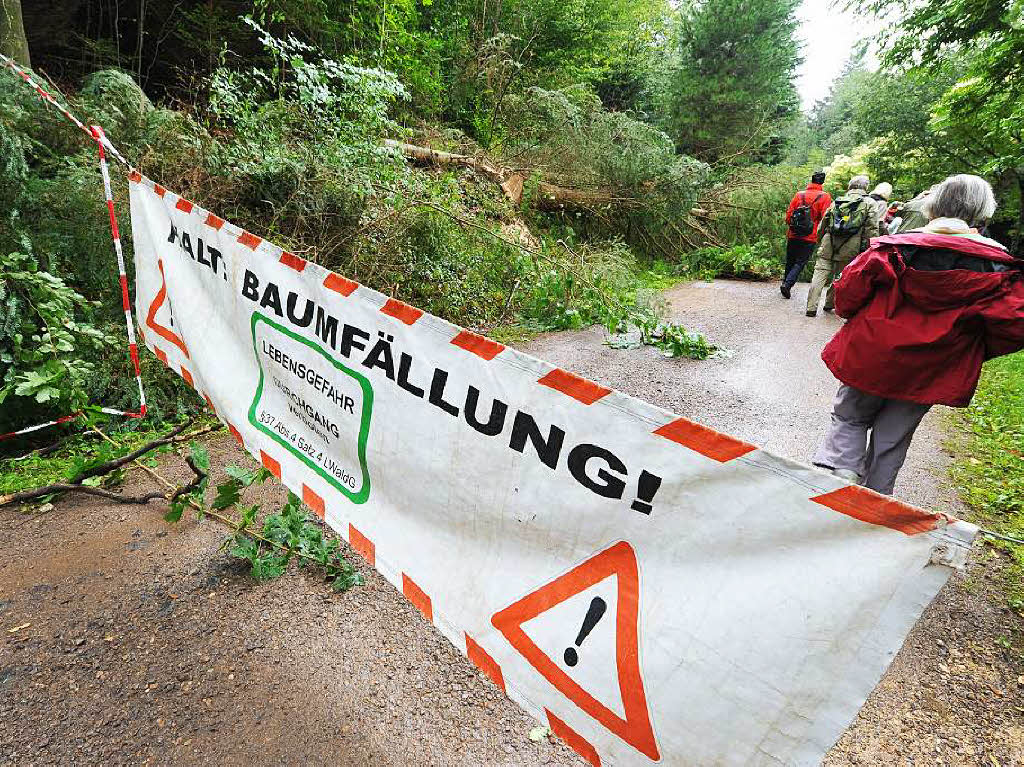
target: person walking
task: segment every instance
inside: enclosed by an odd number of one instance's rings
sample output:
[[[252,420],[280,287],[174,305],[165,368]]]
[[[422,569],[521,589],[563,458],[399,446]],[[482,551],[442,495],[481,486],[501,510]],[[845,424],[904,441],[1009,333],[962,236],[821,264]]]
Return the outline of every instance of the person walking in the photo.
[[[892,191],[892,186],[887,182],[881,182],[869,193],[868,197],[872,200],[880,222],[880,230],[882,234],[887,233],[884,222],[889,209],[889,201]]]
[[[911,200],[903,204],[897,209],[889,227],[890,233],[903,233],[924,227],[928,222],[926,211],[927,200],[930,194],[936,189],[938,184],[928,189],[923,191]]]
[[[880,237],[844,271],[835,286],[836,313],[849,320],[825,347],[821,357],[841,384],[833,402],[830,428],[813,458],[813,464],[886,495],[891,494],[918,424],[933,404],[967,407],[977,386],[983,361],[1024,349],[1024,261],[1012,257],[1001,244],[978,234],[976,228],[993,215],[996,205],[991,186],[981,177],[963,174],[949,177],[930,194],[927,208],[931,221],[920,231]]]
[[[791,298],[791,290],[814,250],[817,242],[816,231],[826,211],[832,203],[832,197],[822,189],[827,174],[819,171],[814,173],[806,189],[794,195],[786,213],[787,233],[786,266],[780,290],[783,297],[787,299]]]
[[[810,317],[816,316],[822,291],[827,287],[824,305],[825,312],[832,312],[834,304],[833,280],[853,258],[867,249],[871,238],[881,234],[878,211],[873,200],[867,196],[868,179],[867,175],[857,175],[850,180],[847,192],[835,200],[824,216],[817,230],[818,249],[816,262],[807,300],[806,314]]]

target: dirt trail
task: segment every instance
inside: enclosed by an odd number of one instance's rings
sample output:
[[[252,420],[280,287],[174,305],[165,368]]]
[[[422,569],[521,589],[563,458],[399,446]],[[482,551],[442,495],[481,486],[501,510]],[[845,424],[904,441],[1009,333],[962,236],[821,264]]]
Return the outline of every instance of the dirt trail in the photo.
[[[388,583],[361,564],[367,584],[338,597],[314,577],[294,572],[275,582],[257,585],[217,550],[222,530],[210,523],[166,526],[156,509],[142,510],[76,498],[39,517],[0,514],[0,765],[67,763],[431,765],[583,765],[562,744],[529,740],[534,723],[475,670]],[[547,335],[524,347],[540,357],[785,455],[805,459],[821,433],[835,384],[816,355],[839,323],[834,317],[804,318],[799,300],[784,303],[771,286],[718,281],[684,286],[667,293],[675,317],[735,351],[733,358],[700,362],[665,359],[651,349],[624,351],[605,347],[601,330]],[[1024,764],[1024,668],[1014,665],[997,644],[1013,619],[984,596],[997,562],[987,562],[945,589],[915,631],[863,711],[826,760],[828,765]],[[957,513],[955,498],[943,482],[948,457],[942,452],[941,413],[931,414],[920,432],[897,491],[903,498],[928,507]],[[225,435],[210,441],[215,466],[246,460]],[[281,488],[262,488],[265,502],[284,500]],[[133,483],[145,488],[147,478],[133,475]]]

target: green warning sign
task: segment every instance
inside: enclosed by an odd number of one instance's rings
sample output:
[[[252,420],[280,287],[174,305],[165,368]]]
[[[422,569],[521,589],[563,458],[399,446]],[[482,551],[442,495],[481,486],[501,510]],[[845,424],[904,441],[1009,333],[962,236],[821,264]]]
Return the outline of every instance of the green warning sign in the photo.
[[[274,440],[356,504],[364,503],[369,498],[370,482],[366,459],[366,449],[373,405],[373,389],[367,378],[342,364],[316,343],[279,324],[258,312],[253,312],[251,323],[254,353],[260,370],[260,379],[248,413],[248,420],[254,427]]]

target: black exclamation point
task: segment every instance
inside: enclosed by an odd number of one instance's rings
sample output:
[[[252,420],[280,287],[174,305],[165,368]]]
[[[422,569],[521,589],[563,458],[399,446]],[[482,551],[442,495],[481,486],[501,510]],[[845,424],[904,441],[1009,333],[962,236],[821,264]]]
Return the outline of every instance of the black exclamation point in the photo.
[[[645,514],[651,514],[652,510],[652,501],[660,486],[662,478],[652,474],[645,470],[642,470],[638,483],[637,498],[631,505],[632,510]]]
[[[607,606],[604,600],[600,597],[594,597],[585,617],[581,628],[574,643],[579,648],[583,642],[606,611]],[[568,647],[564,653],[564,660],[567,665],[571,667],[575,666],[578,662],[578,655],[575,647]]]

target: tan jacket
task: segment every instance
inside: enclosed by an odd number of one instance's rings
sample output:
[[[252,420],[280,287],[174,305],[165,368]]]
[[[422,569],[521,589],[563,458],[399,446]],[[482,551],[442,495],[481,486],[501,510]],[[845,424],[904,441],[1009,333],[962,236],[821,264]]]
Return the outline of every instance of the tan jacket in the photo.
[[[866,221],[859,234],[844,238],[834,244],[830,231],[835,208],[830,208],[820,223],[817,232],[818,242],[817,257],[830,259],[834,261],[849,261],[869,248],[870,239],[884,234],[879,211],[874,200],[868,197],[865,190],[854,189],[847,192],[843,196],[864,198],[860,204],[867,206],[868,212]]]
[[[902,205],[896,215],[901,218],[901,224],[896,228],[896,233],[903,233],[924,227],[928,222],[928,217],[924,211],[928,195],[927,193],[923,193]]]

